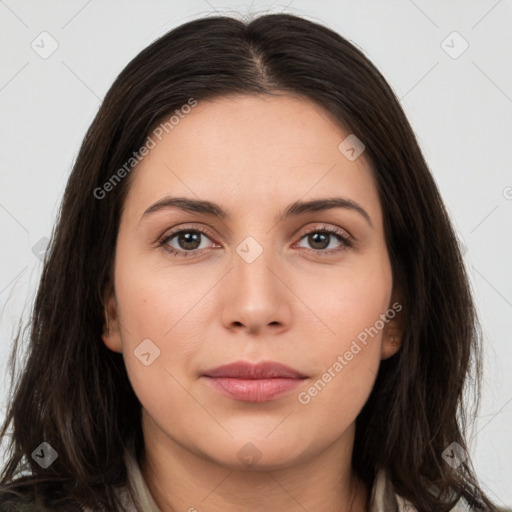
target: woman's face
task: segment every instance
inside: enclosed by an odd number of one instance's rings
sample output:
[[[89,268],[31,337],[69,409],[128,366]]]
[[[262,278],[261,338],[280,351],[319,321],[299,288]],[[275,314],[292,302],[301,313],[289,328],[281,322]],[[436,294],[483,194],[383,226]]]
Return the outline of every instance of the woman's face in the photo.
[[[392,296],[392,276],[384,235],[381,207],[368,164],[351,137],[339,148],[349,134],[336,125],[327,112],[308,100],[287,95],[278,97],[234,96],[199,102],[170,129],[157,131],[156,143],[135,170],[123,210],[115,254],[114,293],[108,297],[112,333],[103,337],[110,349],[122,352],[131,383],[142,405],[145,440],[181,448],[228,467],[282,468],[308,459],[334,444],[348,451],[352,447],[355,419],[369,396],[382,358],[391,356],[398,348],[397,305]],[[340,199],[328,205],[305,203]],[[240,362],[229,369],[219,367]]]

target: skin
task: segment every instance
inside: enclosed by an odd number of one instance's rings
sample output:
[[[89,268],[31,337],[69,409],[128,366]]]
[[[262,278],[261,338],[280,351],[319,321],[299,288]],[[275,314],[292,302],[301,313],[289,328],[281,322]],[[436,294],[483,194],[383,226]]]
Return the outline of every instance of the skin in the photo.
[[[299,402],[297,394],[308,390],[366,328],[372,327],[396,300],[384,233],[381,207],[369,164],[363,155],[351,162],[337,147],[348,134],[321,107],[304,98],[284,94],[279,96],[231,96],[200,102],[149,153],[132,174],[117,239],[113,287],[105,291],[110,330],[102,338],[110,349],[122,353],[131,383],[143,407],[143,430],[146,451],[141,469],[153,497],[163,512],[300,511],[368,511],[370,490],[352,474],[351,462],[356,418],[370,394],[381,360],[397,352],[401,335],[400,314],[386,324],[307,405]],[[238,360],[282,362],[308,376],[297,389],[279,399],[259,403],[241,402],[218,393],[201,376],[205,370]],[[356,210],[339,208],[309,213],[277,222],[275,217],[295,201],[336,197],[354,200],[368,213],[372,225]],[[229,211],[228,219],[170,208],[142,216],[149,206],[168,195],[213,201]],[[170,254],[157,242],[173,230],[207,229],[187,257]],[[326,226],[349,235],[353,245],[333,253],[344,243],[333,235],[322,246],[308,235]],[[143,339],[150,339],[160,350],[160,355],[147,367],[133,353]],[[260,256],[250,264],[235,251],[247,236],[252,236],[263,250]],[[260,459],[250,468],[241,460],[251,442]],[[189,247],[176,236],[165,244],[184,253]]]

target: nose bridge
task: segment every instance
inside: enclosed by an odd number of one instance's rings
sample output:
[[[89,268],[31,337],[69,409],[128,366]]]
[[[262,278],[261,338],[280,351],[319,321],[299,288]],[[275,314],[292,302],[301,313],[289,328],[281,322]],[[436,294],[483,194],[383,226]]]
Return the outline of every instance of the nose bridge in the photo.
[[[254,292],[261,289],[268,293],[275,283],[276,278],[274,274],[270,269],[276,266],[276,255],[274,249],[275,245],[272,241],[272,234],[260,234],[255,236],[251,235],[246,236],[236,247],[234,260],[235,270],[235,277],[241,286],[245,285]]]

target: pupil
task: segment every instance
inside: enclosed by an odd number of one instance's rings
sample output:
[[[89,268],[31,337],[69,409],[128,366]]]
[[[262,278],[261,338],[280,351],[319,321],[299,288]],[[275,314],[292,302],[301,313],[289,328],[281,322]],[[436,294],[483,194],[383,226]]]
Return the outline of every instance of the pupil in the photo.
[[[310,236],[310,243],[313,248],[318,249],[325,249],[328,245],[328,239],[329,235],[324,233],[315,233],[311,235]],[[318,244],[320,244],[320,247],[317,247]],[[326,243],[327,240],[327,245]]]
[[[179,240],[180,246],[184,249],[196,249],[200,244],[199,233],[193,232],[187,232],[180,235]],[[192,244],[192,246],[189,245]]]

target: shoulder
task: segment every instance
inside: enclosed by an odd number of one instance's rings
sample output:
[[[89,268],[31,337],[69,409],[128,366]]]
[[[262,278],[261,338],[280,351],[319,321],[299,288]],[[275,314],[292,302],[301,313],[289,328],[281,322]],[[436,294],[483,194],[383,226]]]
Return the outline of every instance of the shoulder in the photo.
[[[38,508],[35,502],[26,499],[11,495],[5,495],[0,498],[0,512],[38,512]]]
[[[398,512],[419,512],[417,508],[410,502],[403,497],[396,493],[393,485],[387,473],[384,469],[380,469],[377,473],[372,491],[371,512],[389,511]],[[472,509],[462,496],[457,503],[450,510],[450,512],[468,512]]]
[[[12,493],[4,493],[0,492],[0,512],[85,512],[83,508],[78,505],[58,505],[46,504],[46,506],[42,505],[31,498]]]

